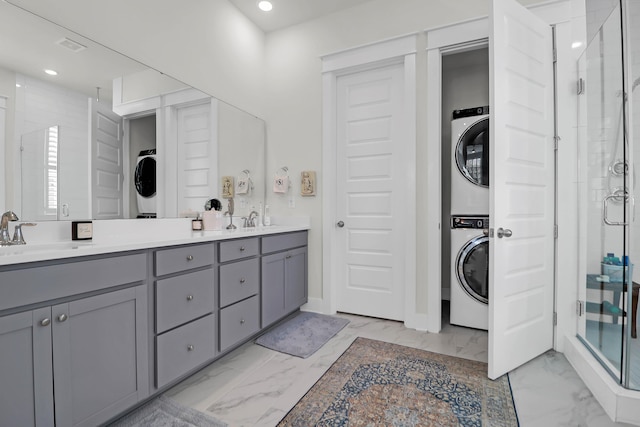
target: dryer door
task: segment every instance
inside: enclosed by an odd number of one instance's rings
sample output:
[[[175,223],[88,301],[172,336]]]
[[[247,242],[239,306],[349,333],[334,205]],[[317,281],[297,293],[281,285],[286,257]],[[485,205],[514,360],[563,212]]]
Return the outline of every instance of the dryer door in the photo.
[[[463,176],[473,184],[484,187],[489,187],[489,117],[477,121],[469,127],[460,137],[457,144],[455,152],[455,162],[458,169]]]
[[[143,157],[138,163],[135,170],[135,186],[138,194],[144,197],[152,197],[156,192],[156,162],[155,157],[149,156],[147,157]]]
[[[486,304],[488,303],[489,253],[489,238],[486,236],[479,236],[474,238],[465,244],[458,254],[456,262],[456,273],[459,283],[467,294],[479,302]]]

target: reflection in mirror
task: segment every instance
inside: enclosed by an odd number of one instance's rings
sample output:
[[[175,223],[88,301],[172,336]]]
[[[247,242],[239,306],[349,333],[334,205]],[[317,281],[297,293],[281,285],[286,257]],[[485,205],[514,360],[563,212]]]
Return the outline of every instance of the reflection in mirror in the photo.
[[[59,178],[58,170],[59,160],[59,126],[51,126],[46,128],[26,133],[21,136],[20,155],[20,172],[22,184],[22,205],[20,209],[21,215],[33,221],[37,221],[57,219]]]
[[[11,209],[24,221],[127,218],[144,217],[175,217],[189,210],[202,212],[207,199],[221,198],[221,175],[240,176],[243,170],[250,170],[253,188],[238,200],[238,213],[242,215],[265,198],[265,145],[263,121],[72,32],[5,2],[0,3],[0,101],[6,100],[5,118],[0,113],[0,133],[6,137],[0,140],[0,176],[4,177],[0,194],[0,211]],[[148,150],[155,150],[156,170],[156,192],[153,203],[139,206],[135,175],[139,157],[149,157]],[[52,133],[51,128],[57,128],[59,133],[55,186],[49,173],[53,173],[42,145]],[[44,68],[57,70],[55,77],[43,72]]]

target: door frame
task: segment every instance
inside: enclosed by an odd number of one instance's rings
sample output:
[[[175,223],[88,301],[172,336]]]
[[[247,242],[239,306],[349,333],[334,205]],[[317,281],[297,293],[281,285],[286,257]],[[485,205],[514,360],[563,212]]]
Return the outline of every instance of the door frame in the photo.
[[[337,80],[342,75],[373,69],[396,63],[402,64],[404,69],[404,110],[406,121],[405,134],[401,137],[407,143],[403,150],[407,159],[413,159],[398,179],[404,179],[406,195],[405,218],[406,232],[403,236],[405,256],[404,311],[404,322],[407,327],[426,330],[426,315],[417,314],[416,297],[416,149],[416,56],[417,34],[412,34],[320,57],[322,62],[323,98],[322,135],[323,151],[323,248],[323,289],[322,300],[311,300],[308,309],[335,314],[337,305],[338,264],[340,260],[336,258],[337,249],[335,207],[337,203],[337,189],[339,184],[336,177],[337,163],[337,134],[336,114],[337,98],[336,94]]]
[[[425,191],[431,207],[426,214],[426,230],[429,238],[424,249],[427,254],[426,276],[427,280],[427,331],[437,333],[441,331],[441,311],[442,255],[441,251],[442,227],[447,225],[441,223],[442,199],[441,189],[442,169],[442,152],[441,108],[442,102],[442,57],[446,55],[475,49],[488,45],[489,27],[488,17],[482,17],[425,30],[427,37],[427,92],[429,96],[427,100],[427,152],[433,154],[428,156],[426,166],[429,171],[429,176],[436,178],[428,180]],[[558,0],[528,8],[547,23],[552,24],[571,21],[571,8],[569,0]],[[566,319],[572,312],[558,314]],[[562,52],[571,56],[569,52]],[[562,347],[561,342],[558,347]]]

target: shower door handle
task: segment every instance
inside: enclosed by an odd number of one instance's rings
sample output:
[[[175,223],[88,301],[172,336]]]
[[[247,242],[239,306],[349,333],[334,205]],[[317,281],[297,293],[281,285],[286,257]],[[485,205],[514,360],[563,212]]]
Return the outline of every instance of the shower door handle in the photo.
[[[620,197],[615,194],[611,194],[606,196],[603,200],[602,207],[602,217],[603,221],[606,225],[617,226],[625,226],[629,224],[627,222],[613,221],[608,220],[608,206],[609,200],[614,199]],[[626,199],[625,201],[622,203],[626,203]]]

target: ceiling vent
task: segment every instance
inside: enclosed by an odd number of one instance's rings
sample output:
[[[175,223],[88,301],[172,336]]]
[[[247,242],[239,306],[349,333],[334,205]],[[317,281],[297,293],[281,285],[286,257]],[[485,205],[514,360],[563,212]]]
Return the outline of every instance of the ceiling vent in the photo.
[[[87,47],[71,39],[65,37],[55,43],[70,50],[77,53],[87,48]]]

